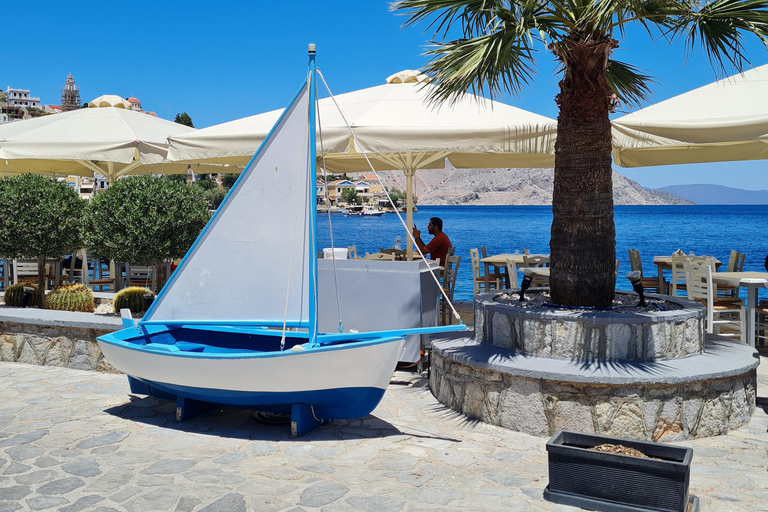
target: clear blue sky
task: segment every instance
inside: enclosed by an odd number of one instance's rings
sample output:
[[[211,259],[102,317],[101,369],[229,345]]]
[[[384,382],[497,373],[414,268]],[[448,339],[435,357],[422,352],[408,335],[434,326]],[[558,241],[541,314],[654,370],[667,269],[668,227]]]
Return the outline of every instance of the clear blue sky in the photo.
[[[124,4],[85,1],[59,2],[45,0],[24,6],[24,16],[3,22],[4,62],[0,72],[0,86],[27,89],[45,104],[58,104],[67,73],[73,74],[84,102],[106,93],[140,98],[144,108],[170,120],[179,112],[188,112],[197,129],[286,106],[306,73],[308,42],[317,43],[318,64],[335,95],[383,83],[388,75],[404,69],[417,69],[425,64],[424,47],[432,33],[425,32],[426,25],[402,29],[403,17],[390,12],[388,0],[355,0],[272,2],[217,1],[162,2],[139,0]],[[616,58],[640,67],[658,79],[651,102],[657,102],[712,82],[716,77],[707,59],[697,51],[686,58],[684,48],[653,42],[644,32],[632,30],[620,43]],[[626,169],[619,172],[649,188],[688,183],[710,183],[755,190],[768,189],[766,161]],[[504,97],[499,100],[556,119],[557,113],[554,97],[558,88],[551,54],[540,53],[537,83],[520,97]],[[768,51],[752,37],[748,42],[748,57],[754,67],[768,63]]]

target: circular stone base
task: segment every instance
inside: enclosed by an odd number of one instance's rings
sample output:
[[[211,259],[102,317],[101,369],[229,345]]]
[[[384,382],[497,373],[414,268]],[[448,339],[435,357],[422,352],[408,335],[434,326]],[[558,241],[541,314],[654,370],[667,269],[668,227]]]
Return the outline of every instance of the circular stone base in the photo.
[[[723,434],[749,422],[755,407],[756,369],[759,364],[754,348],[707,334],[704,352],[680,359],[653,361],[584,361],[519,355],[510,350],[478,342],[474,339],[464,337],[433,342],[430,387],[435,397],[443,404],[470,417],[492,424],[542,437],[552,436],[559,429],[662,442],[675,441]]]

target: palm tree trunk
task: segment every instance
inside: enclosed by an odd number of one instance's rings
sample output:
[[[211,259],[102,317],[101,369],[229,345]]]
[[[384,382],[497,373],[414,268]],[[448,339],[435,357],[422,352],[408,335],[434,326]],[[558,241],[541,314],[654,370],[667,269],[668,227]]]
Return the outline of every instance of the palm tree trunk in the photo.
[[[560,105],[556,147],[553,200],[553,217],[550,246],[551,256],[551,295],[553,303],[571,306],[609,307],[613,302],[615,283],[615,228],[614,223],[611,154],[611,129],[609,120],[610,98],[603,87],[594,84],[605,83],[596,73],[605,68],[595,61],[598,56],[592,53],[593,59],[585,58],[582,62],[572,63],[562,82],[558,101]]]

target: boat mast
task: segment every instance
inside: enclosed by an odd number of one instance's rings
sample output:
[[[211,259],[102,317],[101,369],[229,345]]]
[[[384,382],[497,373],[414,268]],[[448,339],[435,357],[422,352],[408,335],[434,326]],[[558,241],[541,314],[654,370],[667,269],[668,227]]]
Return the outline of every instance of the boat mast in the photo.
[[[311,346],[316,345],[318,330],[317,294],[317,260],[316,237],[316,196],[315,192],[317,176],[316,169],[316,74],[315,62],[316,52],[314,43],[310,43],[308,48],[309,64],[309,108],[308,117],[309,143],[308,148],[309,170],[307,177],[307,211],[309,216],[309,313],[308,340]]]

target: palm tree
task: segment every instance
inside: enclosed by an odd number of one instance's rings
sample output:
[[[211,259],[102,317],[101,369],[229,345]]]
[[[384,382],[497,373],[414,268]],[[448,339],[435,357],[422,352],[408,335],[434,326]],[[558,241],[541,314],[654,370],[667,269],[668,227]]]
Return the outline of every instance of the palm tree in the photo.
[[[641,74],[636,68],[610,58],[629,23],[641,25],[652,39],[662,38],[672,43],[683,39],[688,48],[703,47],[717,73],[731,66],[741,71],[746,61],[742,37],[751,33],[768,44],[768,0],[714,0],[706,4],[691,0],[405,0],[394,3],[392,9],[408,16],[405,27],[426,21],[436,37],[427,53],[431,58],[424,70],[437,86],[433,101],[450,101],[463,92],[486,93],[492,97],[503,92],[515,94],[532,82],[536,45],[549,49],[560,64],[559,94],[555,98],[559,108],[550,248],[552,261],[550,281],[552,302],[563,305],[608,307],[612,303],[615,285],[615,229],[613,215],[610,114],[618,104],[637,105],[649,96],[651,77]]]

